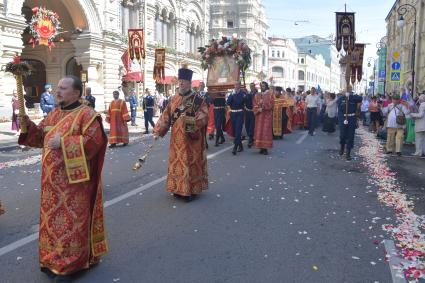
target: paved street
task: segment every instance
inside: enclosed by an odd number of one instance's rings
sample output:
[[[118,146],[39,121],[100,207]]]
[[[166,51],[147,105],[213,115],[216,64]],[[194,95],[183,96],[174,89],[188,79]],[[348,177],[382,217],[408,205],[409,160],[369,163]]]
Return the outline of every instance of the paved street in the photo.
[[[110,250],[100,265],[76,278],[76,282],[393,282],[390,265],[386,259],[391,236],[382,229],[382,224],[395,224],[395,212],[377,199],[377,189],[370,181],[370,172],[363,162],[364,158],[356,154],[352,163],[340,158],[337,152],[337,135],[327,135],[320,132],[314,137],[307,136],[305,132],[298,131],[281,141],[276,141],[269,157],[261,155],[256,151],[247,149],[235,157],[231,154],[231,141],[218,148],[210,146],[208,163],[210,186],[195,202],[185,203],[164,192],[164,178],[166,174],[168,139],[159,141],[147,162],[139,172],[133,172],[131,168],[138,155],[142,154],[151,141],[152,136],[133,136],[131,147],[108,149],[104,171],[105,210]],[[0,189],[2,201],[8,212],[0,218],[0,271],[3,282],[49,282],[48,278],[39,271],[36,235],[39,214],[40,166],[38,149],[25,152],[11,151],[1,153]],[[423,166],[405,182],[411,189],[416,181],[415,197],[423,205],[423,188],[418,188],[417,183],[425,184]],[[423,163],[423,159],[409,159],[405,162]],[[29,243],[21,246],[21,239]]]

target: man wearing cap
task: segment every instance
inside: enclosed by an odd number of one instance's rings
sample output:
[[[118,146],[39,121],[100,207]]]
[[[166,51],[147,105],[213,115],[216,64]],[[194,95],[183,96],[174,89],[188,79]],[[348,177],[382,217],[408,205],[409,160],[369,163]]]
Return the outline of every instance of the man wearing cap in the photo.
[[[340,134],[340,150],[339,154],[342,156],[346,151],[346,159],[351,161],[351,151],[354,145],[355,129],[356,129],[357,119],[356,115],[357,105],[362,102],[362,96],[356,95],[352,92],[352,86],[348,84],[345,95],[340,96],[337,101],[338,113],[338,118]]]
[[[89,104],[87,105],[93,108],[94,110],[95,108],[96,99],[91,93],[92,91],[90,87],[87,87],[85,92],[86,96],[85,95],[85,100],[87,100]]]
[[[181,68],[178,72],[179,85],[178,94],[173,96],[156,124],[154,130],[154,138],[164,137],[171,126],[171,132],[168,171],[166,185],[166,190],[178,198],[182,198],[188,202],[192,201],[195,196],[199,194],[204,190],[208,188],[208,180],[206,150],[206,135],[205,128],[208,122],[208,109],[205,99],[191,89],[191,83],[193,71],[186,68]]]
[[[399,94],[394,94],[392,97],[392,103],[390,104],[382,110],[384,116],[388,117],[387,118],[385,123],[387,130],[386,153],[389,154],[393,153],[394,149],[394,142],[397,156],[401,156],[401,152],[404,138],[404,132],[406,125],[406,117],[409,113],[409,110],[405,104],[408,104],[402,100]]]
[[[245,97],[246,91],[243,89],[241,89],[241,82],[237,81],[235,84],[234,89],[227,99],[227,104],[230,108],[230,121],[234,136],[234,146],[232,152],[235,156],[237,151],[239,152],[243,151],[242,138],[241,139],[243,125],[244,121],[244,115]]]
[[[45,92],[42,93],[40,99],[40,107],[43,113],[43,115],[44,117],[55,108],[55,100],[54,95],[50,92],[52,92],[52,87],[50,84],[46,84],[45,87]]]

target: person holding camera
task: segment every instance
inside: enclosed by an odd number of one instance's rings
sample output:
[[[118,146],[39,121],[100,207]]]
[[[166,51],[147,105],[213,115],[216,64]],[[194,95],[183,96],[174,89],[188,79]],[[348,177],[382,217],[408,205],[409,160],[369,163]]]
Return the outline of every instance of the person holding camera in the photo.
[[[393,153],[394,149],[394,142],[395,144],[395,150],[397,155],[401,157],[401,153],[404,137],[404,133],[406,125],[406,115],[410,114],[405,102],[401,100],[399,94],[394,94],[392,97],[392,103],[383,109],[383,115],[387,117],[385,124],[387,130],[386,153],[389,154]]]

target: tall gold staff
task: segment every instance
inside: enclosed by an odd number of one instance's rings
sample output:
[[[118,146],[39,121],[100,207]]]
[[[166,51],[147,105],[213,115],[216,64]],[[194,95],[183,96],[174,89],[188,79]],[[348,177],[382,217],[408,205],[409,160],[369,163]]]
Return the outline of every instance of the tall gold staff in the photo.
[[[28,76],[31,72],[31,68],[29,64],[25,61],[21,62],[21,58],[19,56],[15,56],[12,62],[10,62],[6,65],[5,72],[12,73],[15,77],[18,97],[19,105],[19,117],[22,117],[26,115],[25,110],[25,105],[23,91],[23,76]],[[20,123],[20,127],[21,133],[27,133],[27,127],[26,123]]]
[[[138,161],[134,164],[132,169],[135,171],[139,170],[146,161],[146,160],[150,154],[155,144],[156,144],[157,138],[154,138],[154,142],[148,146],[147,150],[146,150],[144,155],[138,158]]]

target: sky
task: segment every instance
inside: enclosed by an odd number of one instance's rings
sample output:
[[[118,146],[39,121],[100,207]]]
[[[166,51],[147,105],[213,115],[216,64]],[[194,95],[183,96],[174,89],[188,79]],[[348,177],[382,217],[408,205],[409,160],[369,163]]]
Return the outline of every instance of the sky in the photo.
[[[332,34],[334,39],[336,31],[335,22],[335,12],[344,12],[344,4],[347,4],[347,12],[355,12],[356,43],[367,43],[365,51],[365,63],[368,57],[376,57],[376,45],[382,37],[386,35],[386,24],[385,19],[396,0],[393,0],[331,0],[261,0],[266,9],[266,14],[268,19],[269,29],[266,35],[271,36],[294,38],[312,35],[317,35],[323,37],[328,37]],[[372,73],[372,67],[367,73]],[[297,25],[293,24],[298,21]]]

